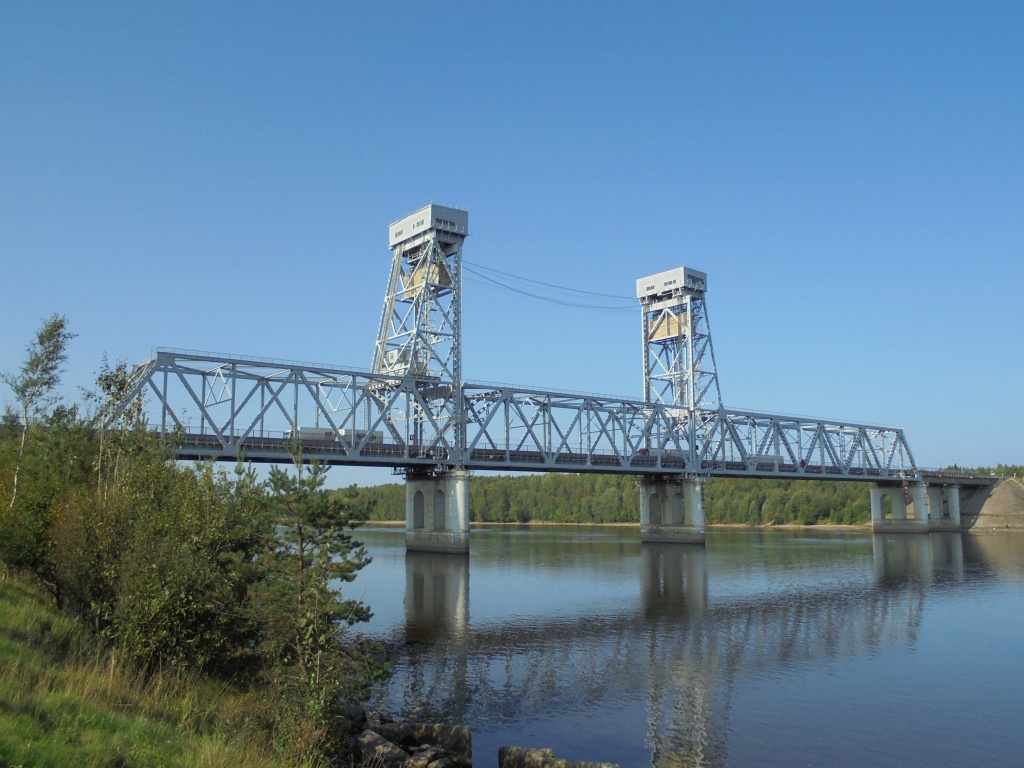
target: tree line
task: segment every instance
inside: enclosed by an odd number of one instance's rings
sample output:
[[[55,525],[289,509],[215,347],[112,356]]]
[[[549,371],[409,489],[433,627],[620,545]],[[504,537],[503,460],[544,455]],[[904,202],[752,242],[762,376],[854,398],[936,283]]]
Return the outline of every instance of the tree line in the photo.
[[[211,464],[180,465],[142,422],[140,402],[122,411],[114,429],[104,425],[103,414],[124,396],[129,376],[125,365],[103,366],[94,391],[77,404],[66,405],[57,394],[72,335],[63,316],[48,318],[30,344],[21,370],[1,376],[14,398],[0,421],[0,575],[16,574],[42,585],[60,609],[84,622],[99,639],[145,672],[172,670],[218,679],[252,696],[257,727],[270,733],[281,756],[293,765],[325,765],[338,754],[347,737],[347,708],[364,698],[385,669],[374,647],[346,633],[346,628],[370,617],[367,606],[343,596],[342,589],[368,561],[367,553],[351,536],[352,527],[369,516],[367,503],[354,492],[325,492],[326,468],[315,465],[272,469],[268,480],[261,482],[250,468],[220,469]]]
[[[608,474],[549,474],[505,476],[476,476],[470,479],[470,515],[473,522],[517,523],[538,522],[576,523],[639,523],[639,491],[634,477]],[[870,503],[867,485],[862,483],[799,480],[711,478],[705,484],[705,512],[707,522],[751,525],[804,524],[862,524],[870,521]],[[405,492],[402,483],[357,488],[357,498],[372,509],[370,520],[405,520]]]

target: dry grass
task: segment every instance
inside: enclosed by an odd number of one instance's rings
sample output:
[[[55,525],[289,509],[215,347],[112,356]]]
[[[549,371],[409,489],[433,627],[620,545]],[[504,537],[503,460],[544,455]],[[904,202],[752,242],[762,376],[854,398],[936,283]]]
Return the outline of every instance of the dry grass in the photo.
[[[83,628],[48,604],[41,593],[15,578],[0,579],[0,766],[184,766],[261,768],[282,764],[274,759],[266,727],[266,706],[257,696],[233,689],[227,685],[183,677],[170,670],[146,677],[124,662],[117,653],[99,648]]]

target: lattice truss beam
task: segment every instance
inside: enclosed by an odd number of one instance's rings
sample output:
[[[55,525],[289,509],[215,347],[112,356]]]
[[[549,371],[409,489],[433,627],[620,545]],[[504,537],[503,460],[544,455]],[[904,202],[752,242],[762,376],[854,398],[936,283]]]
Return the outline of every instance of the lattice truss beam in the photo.
[[[917,471],[912,454],[901,429],[850,423],[838,423],[761,413],[721,409],[715,413],[696,414],[705,422],[702,431],[704,435],[696,458],[702,468],[723,474],[768,472],[854,476],[914,476]]]
[[[915,476],[917,470],[901,429],[836,423],[722,409],[695,413],[676,407],[590,395],[468,384],[462,389],[463,410],[453,406],[460,393],[440,383],[431,390],[412,376],[399,378],[328,367],[163,350],[135,370],[125,399],[103,417],[108,425],[115,424],[131,403],[146,395],[149,426],[174,440],[180,456],[231,459],[243,455],[257,461],[288,460],[288,448],[299,444],[304,453],[332,463],[416,467],[618,472],[628,474],[889,477]]]
[[[152,359],[134,370],[125,397],[102,417],[107,426],[116,426],[129,405],[145,397],[148,426],[176,441],[181,456],[229,459],[245,455],[254,460],[288,460],[290,449],[298,445],[305,453],[341,463],[398,464],[447,464],[460,455],[453,442],[455,416],[450,411],[440,419],[430,393],[411,377],[391,377],[331,367],[163,350],[159,350]]]
[[[647,470],[662,467],[680,471],[687,466],[692,452],[686,429],[679,418],[680,410],[636,401],[626,401],[594,396],[467,384],[464,389],[467,441],[467,464],[474,466],[501,466],[544,469],[575,466],[582,467],[616,468],[623,471],[641,467]]]
[[[738,411],[695,412],[692,422],[686,409],[650,403],[561,393],[467,385],[464,392],[467,426],[467,465],[478,466],[492,464],[543,470],[571,465],[648,473],[681,471],[690,474],[751,474],[789,476],[822,475],[886,477],[917,474],[913,459],[901,429],[836,423]]]

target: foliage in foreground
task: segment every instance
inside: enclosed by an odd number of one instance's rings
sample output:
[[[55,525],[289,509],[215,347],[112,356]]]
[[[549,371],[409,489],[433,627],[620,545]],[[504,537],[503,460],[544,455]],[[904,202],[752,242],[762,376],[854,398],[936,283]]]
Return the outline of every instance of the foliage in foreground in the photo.
[[[350,581],[367,561],[366,553],[346,532],[367,515],[351,498],[332,498],[322,489],[326,470],[315,465],[306,470],[297,455],[293,472],[275,471],[268,487],[241,465],[232,475],[205,463],[186,468],[176,463],[138,420],[140,409],[133,405],[121,412],[119,429],[106,430],[99,419],[83,419],[77,406],[63,407],[54,393],[68,335],[62,317],[45,322],[20,373],[3,377],[19,399],[18,381],[43,382],[31,390],[31,403],[5,413],[0,433],[0,564],[41,584],[59,609],[79,620],[145,681],[166,679],[166,671],[220,681],[229,690],[267,702],[263,725],[269,728],[279,756],[297,764],[321,764],[336,755],[346,736],[345,706],[364,698],[383,669],[377,655],[345,629],[369,616],[368,608],[343,599],[338,585]],[[122,399],[129,378],[122,364],[102,371],[93,400],[103,411]]]

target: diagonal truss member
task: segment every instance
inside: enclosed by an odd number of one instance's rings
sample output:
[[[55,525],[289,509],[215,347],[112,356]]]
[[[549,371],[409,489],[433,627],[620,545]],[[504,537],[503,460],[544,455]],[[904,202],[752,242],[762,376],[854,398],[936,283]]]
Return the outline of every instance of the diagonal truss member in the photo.
[[[419,397],[426,403],[428,420],[441,426],[443,432],[452,431],[456,446],[465,445],[462,392],[461,290],[462,274],[462,245],[468,233],[468,211],[431,204],[389,225],[389,242],[392,252],[392,265],[374,352],[372,370],[374,374],[415,382]],[[413,439],[419,441],[423,420],[413,424]]]
[[[391,269],[371,373],[331,366],[163,349],[133,371],[125,396],[99,416],[105,427],[123,426],[138,408],[149,426],[174,441],[177,457],[286,462],[296,442],[307,456],[331,463],[390,466],[418,473],[471,469],[623,473],[637,475],[817,477],[890,481],[918,475],[902,429],[726,409],[722,406],[705,300],[707,274],[683,267],[638,280],[637,289],[643,312],[645,398],[638,400],[464,382],[462,375],[461,323],[462,244],[468,233],[468,212],[431,204],[390,225]]]

